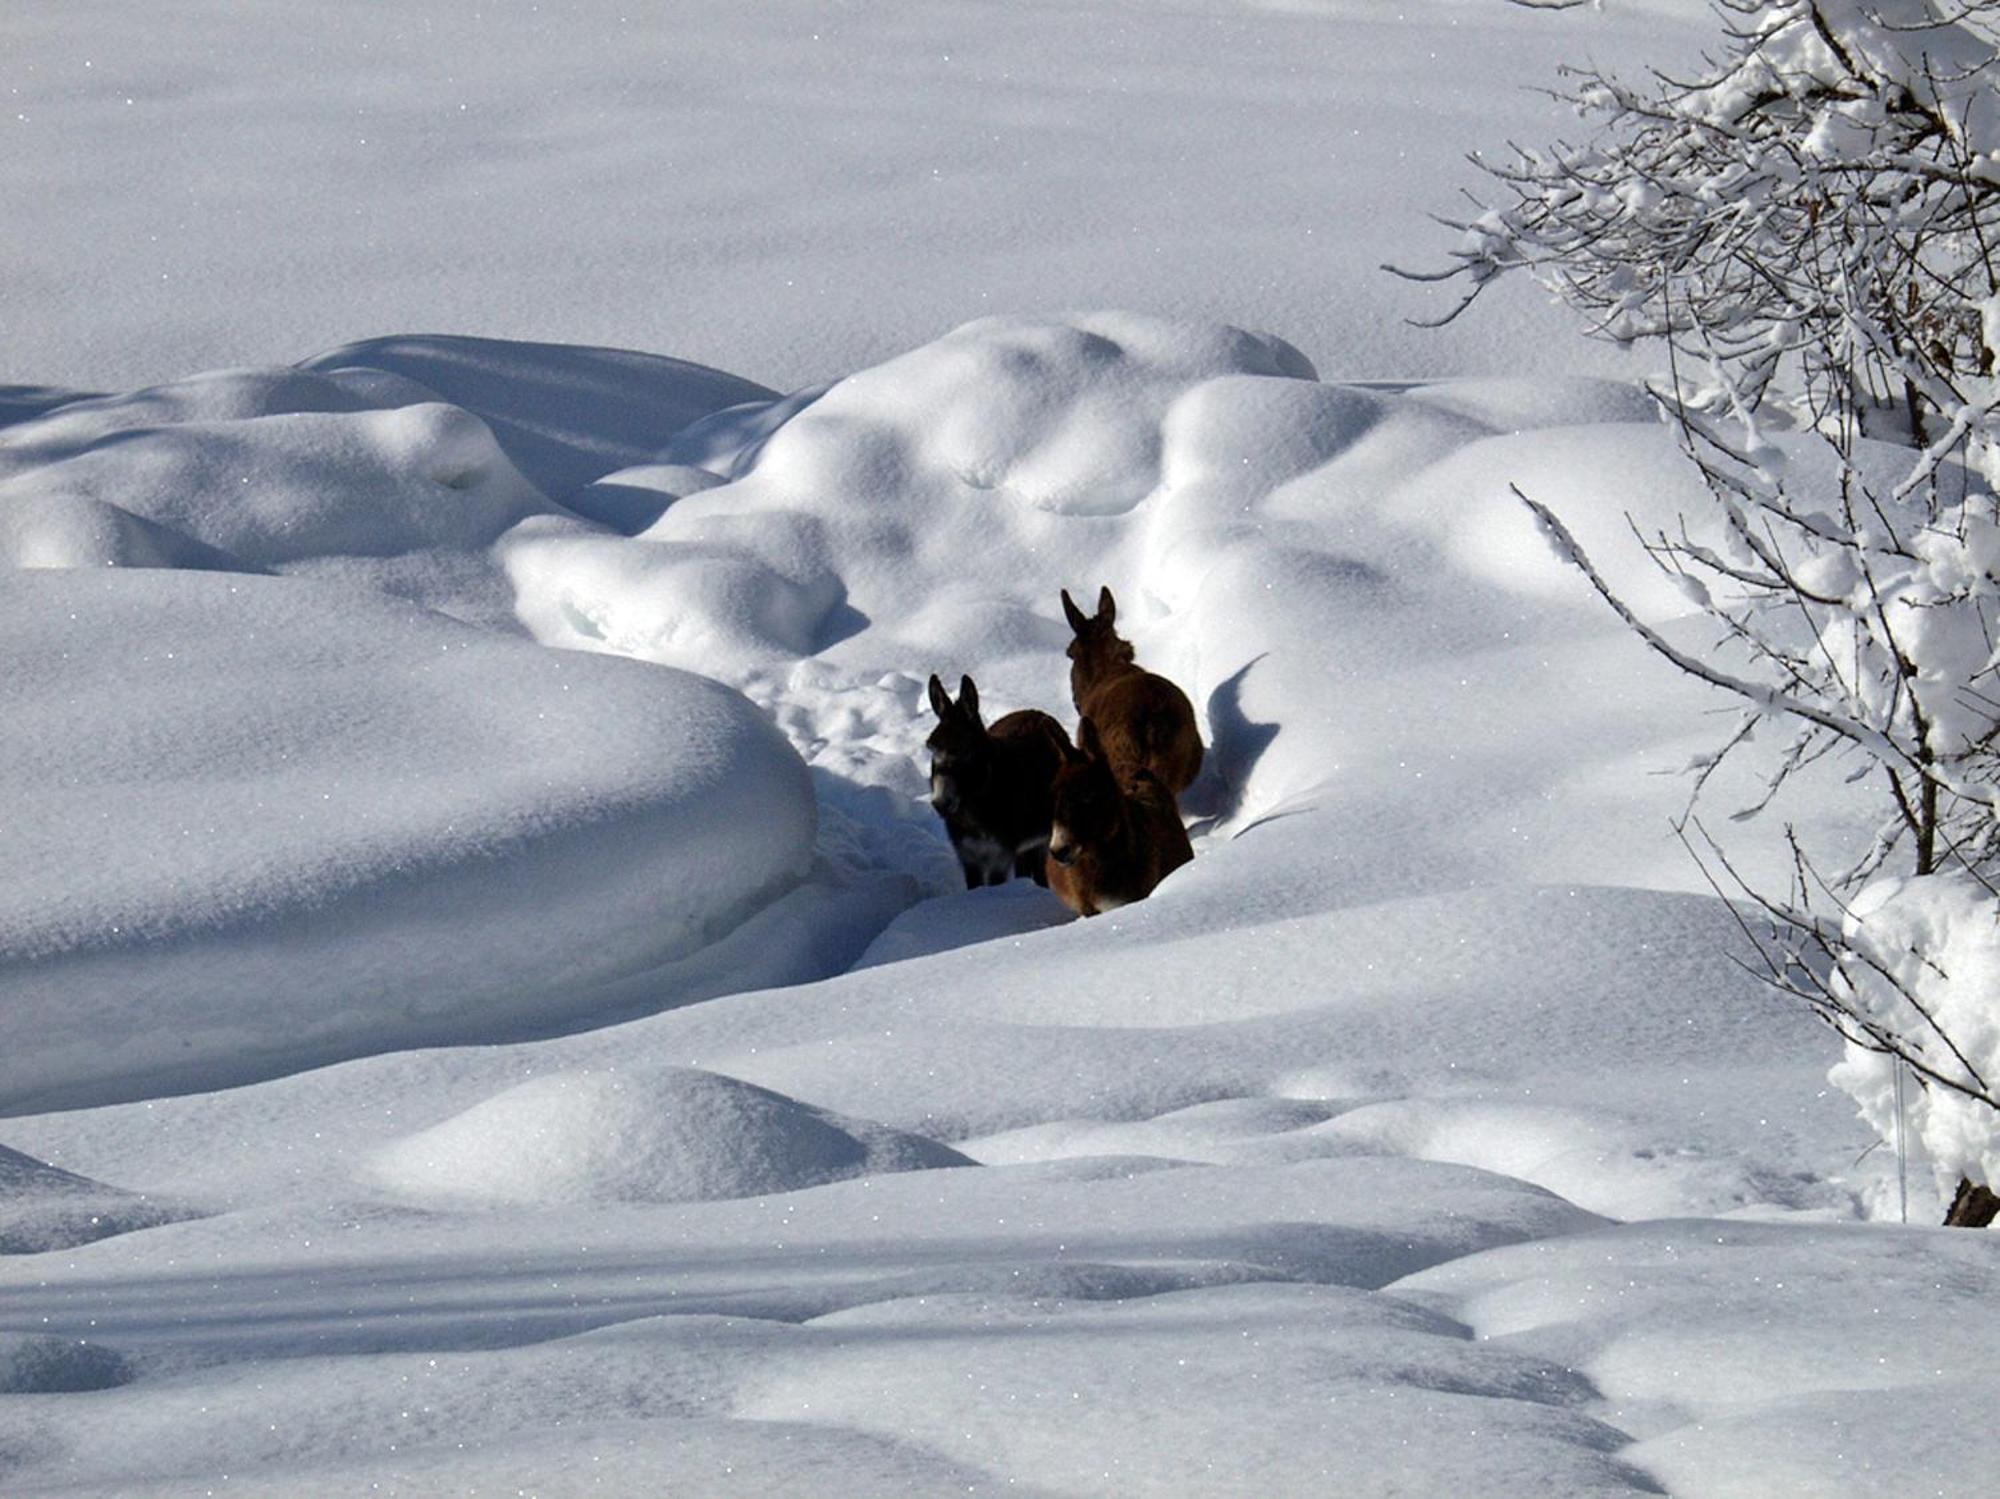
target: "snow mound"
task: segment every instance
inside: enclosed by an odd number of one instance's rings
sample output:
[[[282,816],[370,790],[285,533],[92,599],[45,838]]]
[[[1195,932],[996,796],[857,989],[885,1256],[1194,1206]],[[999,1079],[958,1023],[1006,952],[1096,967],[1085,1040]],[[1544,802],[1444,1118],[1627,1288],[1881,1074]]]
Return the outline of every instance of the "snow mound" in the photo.
[[[115,437],[188,423],[219,423],[301,413],[350,413],[437,398],[434,394],[413,385],[392,386],[380,380],[322,375],[288,367],[268,369],[234,369],[211,371],[130,392],[80,398],[35,415],[13,427],[0,454],[0,474],[11,475],[28,467],[68,458]]]
[[[549,514],[517,524],[494,547],[520,621],[545,644],[634,656],[712,674],[767,706],[809,763],[845,781],[919,799],[928,712],[904,684],[972,672],[994,714],[1021,707],[1068,711],[1059,592],[1111,587],[1141,661],[1188,691],[1211,751],[1208,776],[1183,810],[1239,823],[1363,768],[1374,783],[1345,792],[1347,805],[1416,785],[1404,768],[1435,761],[1457,724],[1442,709],[1489,680],[1500,702],[1537,689],[1553,667],[1544,640],[1608,639],[1617,626],[1584,580],[1556,556],[1508,482],[1556,506],[1603,567],[1661,617],[1690,611],[1631,535],[1626,513],[1651,524],[1670,513],[1686,463],[1642,402],[1601,381],[1526,394],[1497,382],[1406,386],[1325,384],[1289,343],[1226,326],[1100,311],[1057,318],[985,318],[829,386],[708,414],[641,465],[610,475],[577,498],[616,529]],[[1498,816],[1521,839],[1522,816],[1548,822],[1524,794]],[[1653,712],[1653,687],[1627,716]]]
[[[943,657],[966,659],[1048,646],[1053,594],[1050,559],[1063,558],[1077,580],[1132,571],[1116,559],[1128,530],[1119,523],[1162,484],[1167,415],[1191,385],[1237,376],[1314,391],[1311,363],[1282,340],[1220,325],[1182,323],[1126,313],[1094,313],[1065,320],[983,319],[821,391],[721,413],[695,425],[657,455],[661,465],[705,470],[731,482],[677,495],[634,546],[553,524],[522,528],[502,548],[524,620],[545,641],[736,673],[824,650],[864,627]]]
[[[1697,471],[1679,461],[1676,439],[1668,427],[1625,420],[1510,433],[1467,444],[1416,476],[1396,497],[1401,516],[1414,529],[1422,530],[1457,568],[1495,588],[1550,602],[1577,601],[1584,607],[1603,607],[1580,590],[1575,570],[1549,543],[1515,489],[1575,520],[1571,529],[1592,559],[1610,559],[1608,581],[1642,617],[1658,621],[1689,614],[1692,606],[1675,581],[1628,541],[1633,526],[1650,535],[1675,529],[1682,514],[1702,518],[1707,502]]]
[[[126,1359],[113,1350],[81,1340],[0,1331],[0,1395],[69,1393],[106,1390],[128,1383],[134,1375]]]
[[[933,671],[975,671],[992,713],[1067,703],[1059,590],[1112,586],[1146,664],[1196,687],[1190,646],[1162,628],[1227,537],[1259,526],[1246,507],[1270,484],[1351,447],[1381,414],[1375,396],[1322,385],[1291,344],[1233,327],[1099,311],[1060,318],[986,318],[826,387],[717,411],[693,423],[645,463],[609,475],[572,497],[601,526],[558,515],[529,518],[495,545],[519,621],[543,644],[639,657],[716,676],[768,708],[809,763],[849,784],[883,789],[904,804],[928,794],[919,761],[930,722],[920,686]],[[1199,482],[1204,469],[1253,475],[1250,494]],[[1218,493],[1208,511],[1182,503],[1194,490]],[[1430,413],[1432,428],[1470,427],[1464,419]],[[1162,567],[1166,554],[1185,555],[1187,568]]]
[[[403,335],[344,346],[296,368],[222,370],[123,394],[23,401],[0,443],[0,564],[37,568],[138,567],[305,573],[407,598],[489,628],[519,632],[510,591],[490,548],[524,518],[562,515],[557,501],[573,501],[588,524],[563,516],[578,535],[643,530],[678,494],[720,482],[714,474],[651,462],[676,432],[727,407],[771,403],[773,393],[752,382],[688,362],[635,352],[460,337]]]
[[[116,566],[150,568],[216,568],[239,571],[253,570],[246,563],[101,498],[21,485],[20,491],[0,502],[0,565],[18,568],[84,568]]]
[[[20,572],[0,599],[0,802],[14,811],[0,859],[0,1111],[136,1093],[151,1085],[214,1086],[376,1047],[471,1039],[589,1008],[592,989],[704,946],[796,882],[809,864],[817,820],[807,773],[774,728],[743,698],[709,681],[626,662],[543,650],[386,599],[305,580],[188,572]]]
[[[126,426],[130,411],[117,403],[93,403],[87,412],[66,408],[14,431],[11,446],[46,460],[0,481],[0,512],[58,498],[114,508],[257,569],[328,555],[381,556],[428,547],[483,547],[525,515],[549,508],[546,500],[515,469],[484,424],[463,409],[432,401],[383,409],[354,409],[305,408],[216,419],[190,417]],[[212,404],[200,399],[172,400],[153,392],[165,409],[146,412],[157,419]]]
[[[860,1176],[975,1164],[966,1157],[930,1139],[815,1109],[790,1097],[700,1069],[670,1067],[633,1070],[566,1072],[522,1083],[375,1153],[364,1174],[390,1190],[428,1198],[497,1204],[700,1201],[784,1192]]]

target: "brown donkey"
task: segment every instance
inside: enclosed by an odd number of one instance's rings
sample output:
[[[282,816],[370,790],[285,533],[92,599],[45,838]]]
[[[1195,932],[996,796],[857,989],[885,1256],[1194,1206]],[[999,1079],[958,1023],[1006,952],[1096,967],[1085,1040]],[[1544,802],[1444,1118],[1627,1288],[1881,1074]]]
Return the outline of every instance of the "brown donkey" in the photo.
[[[1146,898],[1167,874],[1192,860],[1193,852],[1171,791],[1144,767],[1122,781],[1114,770],[1093,720],[1085,716],[1078,725],[1077,748],[1067,754],[1054,782],[1054,817],[1048,849],[1048,884],[1064,904],[1081,916],[1092,916]]]
[[[1053,717],[1033,709],[1006,714],[989,728],[980,720],[977,687],[969,676],[962,677],[959,700],[953,704],[939,677],[930,676],[929,701],[940,722],[926,742],[932,756],[932,804],[944,821],[970,889],[1025,875],[1046,886],[1045,858],[1050,836],[1053,779],[1071,747],[1067,734]]]
[[[1133,647],[1115,631],[1116,603],[1109,588],[1103,587],[1095,616],[1085,616],[1064,589],[1060,599],[1075,637],[1068,648],[1073,699],[1078,712],[1095,722],[1114,773],[1128,783],[1138,770],[1147,770],[1175,796],[1186,790],[1200,772],[1204,751],[1190,700],[1175,684],[1136,665]]]

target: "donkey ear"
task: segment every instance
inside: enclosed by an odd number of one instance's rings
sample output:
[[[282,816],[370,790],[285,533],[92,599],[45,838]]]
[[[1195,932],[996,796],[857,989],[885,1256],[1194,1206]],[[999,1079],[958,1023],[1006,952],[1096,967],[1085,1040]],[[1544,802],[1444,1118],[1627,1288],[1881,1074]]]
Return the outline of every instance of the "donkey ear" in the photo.
[[[933,711],[940,720],[950,717],[952,704],[940,679],[936,674],[932,674],[929,680],[928,689],[929,701]]]
[[[1108,586],[1101,586],[1097,609],[1097,617],[1105,626],[1115,622],[1116,607],[1115,600]]]
[[[1061,593],[1061,600],[1067,620],[1074,632],[1081,633],[1090,621],[1076,605],[1065,588]]]
[[[978,691],[973,679],[968,675],[961,678],[958,707],[966,717],[977,718],[979,706]]]
[[[1084,716],[1079,721],[1076,745],[1085,758],[1098,759],[1103,758],[1103,748],[1096,726],[1091,718]]]

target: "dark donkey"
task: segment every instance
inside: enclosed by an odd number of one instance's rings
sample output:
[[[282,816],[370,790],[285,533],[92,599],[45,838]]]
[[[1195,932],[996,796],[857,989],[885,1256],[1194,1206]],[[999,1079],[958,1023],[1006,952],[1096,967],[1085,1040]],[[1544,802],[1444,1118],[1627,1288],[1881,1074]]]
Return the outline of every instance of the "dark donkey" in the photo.
[[[1071,745],[1057,720],[1035,709],[1008,713],[989,728],[980,719],[977,688],[970,676],[962,677],[959,700],[954,704],[935,674],[929,680],[929,701],[940,722],[926,742],[932,756],[932,804],[944,821],[970,888],[1003,883],[1013,875],[1026,875],[1046,886],[1045,857],[1050,835],[1053,779]]]
[[[1115,774],[1126,783],[1143,768],[1175,795],[1185,791],[1200,772],[1204,751],[1190,700],[1174,683],[1136,665],[1133,647],[1115,632],[1116,604],[1109,587],[1103,587],[1095,616],[1085,616],[1064,589],[1060,599],[1075,637],[1068,648],[1073,699],[1079,713],[1095,722]]]
[[[1091,916],[1146,898],[1167,874],[1192,860],[1193,853],[1172,792],[1144,767],[1123,778],[1116,772],[1093,720],[1084,716],[1079,725],[1076,749],[1066,754],[1054,786],[1054,815],[1048,853],[1049,888],[1071,909],[1081,916]]]

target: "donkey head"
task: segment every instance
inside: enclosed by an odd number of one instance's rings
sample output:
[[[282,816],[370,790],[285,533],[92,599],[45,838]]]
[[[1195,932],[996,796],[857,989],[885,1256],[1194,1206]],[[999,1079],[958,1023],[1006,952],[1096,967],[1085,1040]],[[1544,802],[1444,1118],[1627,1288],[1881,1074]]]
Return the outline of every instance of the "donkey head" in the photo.
[[[1090,850],[1103,848],[1116,834],[1124,818],[1124,799],[1103,748],[1094,722],[1087,716],[1080,720],[1075,749],[1068,749],[1052,783],[1053,815],[1048,853],[1056,864],[1068,867]]]
[[[979,713],[977,686],[968,675],[961,678],[959,701],[954,704],[937,675],[930,676],[928,688],[930,704],[939,721],[926,742],[932,758],[931,783],[933,805],[940,814],[949,816],[968,800],[977,798],[991,773],[991,742]]]
[[[1110,589],[1101,586],[1096,615],[1086,617],[1064,589],[1061,594],[1062,608],[1075,636],[1067,648],[1067,654],[1072,663],[1072,683],[1075,688],[1104,676],[1115,674],[1133,665],[1135,654],[1133,646],[1118,635],[1115,628],[1116,604]]]

